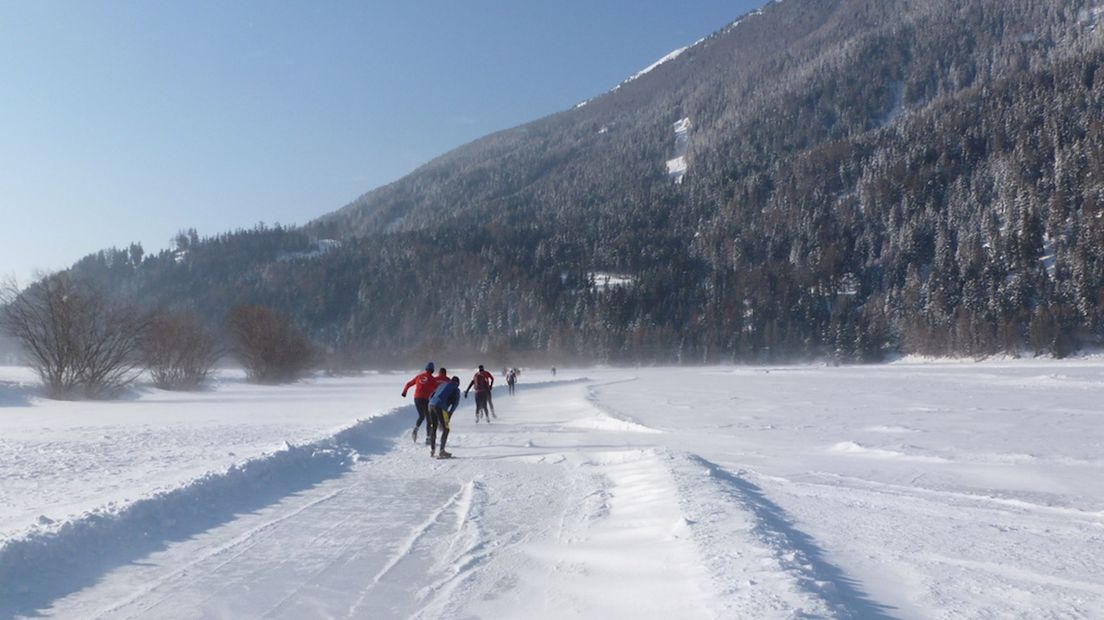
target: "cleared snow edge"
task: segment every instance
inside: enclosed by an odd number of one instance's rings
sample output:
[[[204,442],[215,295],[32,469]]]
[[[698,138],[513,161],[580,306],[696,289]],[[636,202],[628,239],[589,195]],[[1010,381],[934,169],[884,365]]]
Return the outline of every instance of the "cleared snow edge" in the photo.
[[[284,448],[199,477],[168,490],[163,490],[124,505],[110,504],[65,521],[41,524],[22,534],[0,542],[0,616],[41,608],[57,597],[83,586],[103,570],[163,548],[168,541],[185,539],[231,519],[237,514],[271,504],[290,494],[343,474],[364,454],[380,453],[392,446],[399,431],[406,428],[407,416],[398,415],[411,407],[401,407],[355,423],[329,436],[303,445],[286,444]]]

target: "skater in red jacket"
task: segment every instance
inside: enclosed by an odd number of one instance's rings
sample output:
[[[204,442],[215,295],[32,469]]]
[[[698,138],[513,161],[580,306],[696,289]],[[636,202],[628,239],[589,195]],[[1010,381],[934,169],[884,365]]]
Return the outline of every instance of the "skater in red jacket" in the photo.
[[[478,423],[481,411],[485,421],[489,422],[492,416],[497,419],[494,409],[491,393],[493,388],[494,378],[493,374],[486,371],[483,365],[479,365],[476,373],[464,393],[464,397],[467,398],[469,392],[474,385],[476,396],[476,422]]]
[[[412,434],[413,441],[417,441],[418,430],[428,414],[428,406],[429,400],[439,383],[433,373],[435,366],[433,362],[429,362],[425,367],[425,371],[417,375],[405,385],[401,395],[405,398],[409,389],[414,386],[414,402],[418,415]],[[428,436],[425,443],[429,444]]]

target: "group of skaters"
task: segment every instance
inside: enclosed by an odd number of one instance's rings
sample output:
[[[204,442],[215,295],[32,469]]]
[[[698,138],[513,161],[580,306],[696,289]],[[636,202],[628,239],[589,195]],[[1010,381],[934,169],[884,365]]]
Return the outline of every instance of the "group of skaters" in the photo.
[[[453,455],[445,450],[451,419],[460,402],[460,376],[449,377],[446,368],[442,367],[434,374],[435,364],[429,361],[424,371],[418,374],[405,385],[401,395],[405,398],[410,388],[414,387],[414,402],[418,417],[412,433],[413,442],[417,443],[420,426],[425,420],[427,435],[424,442],[431,447],[430,457],[445,459]],[[476,424],[482,420],[490,424],[492,418],[497,419],[491,394],[495,380],[493,374],[485,370],[483,365],[479,365],[477,371],[463,394],[466,399],[474,387],[476,407]],[[514,393],[519,372],[515,369],[504,370],[510,394]],[[441,430],[440,450],[437,446],[437,430]]]

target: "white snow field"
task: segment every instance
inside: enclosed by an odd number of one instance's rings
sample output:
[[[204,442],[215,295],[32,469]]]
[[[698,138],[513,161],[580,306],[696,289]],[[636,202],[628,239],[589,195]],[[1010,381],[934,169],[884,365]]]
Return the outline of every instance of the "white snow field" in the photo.
[[[515,397],[496,389],[497,421],[476,425],[469,399],[457,412],[449,442],[454,460],[430,460],[426,445],[410,441],[413,407],[398,395],[411,373],[313,380],[285,387],[257,387],[225,374],[209,391],[187,395],[142,388],[122,403],[59,403],[41,399],[25,371],[0,368],[0,617],[123,618],[1104,618],[1104,360],[1058,361],[899,363],[879,367],[659,368],[524,372]]]

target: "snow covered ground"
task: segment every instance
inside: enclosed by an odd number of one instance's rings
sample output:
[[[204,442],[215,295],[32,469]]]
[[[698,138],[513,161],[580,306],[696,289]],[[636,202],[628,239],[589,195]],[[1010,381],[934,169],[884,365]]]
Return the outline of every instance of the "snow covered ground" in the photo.
[[[0,617],[441,618],[445,617],[606,618],[1094,618],[1104,614],[1104,361],[899,364],[876,367],[687,368],[607,369],[566,372],[525,371],[516,397],[496,390],[496,423],[476,425],[469,400],[457,414],[449,444],[455,460],[430,460],[426,446],[410,442],[413,407],[398,395],[407,374],[314,380],[286,387],[256,387],[227,374],[208,392],[178,395],[144,388],[122,403],[57,403],[40,399],[24,370],[0,370]]]

